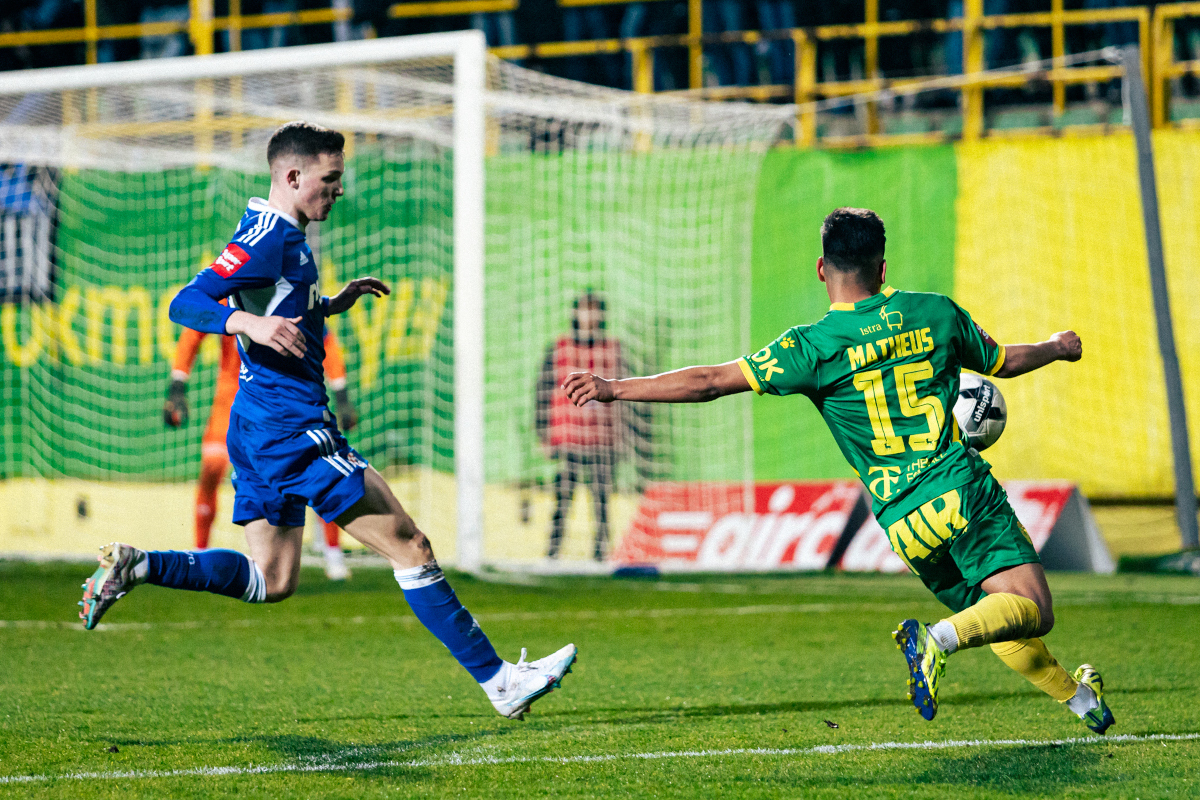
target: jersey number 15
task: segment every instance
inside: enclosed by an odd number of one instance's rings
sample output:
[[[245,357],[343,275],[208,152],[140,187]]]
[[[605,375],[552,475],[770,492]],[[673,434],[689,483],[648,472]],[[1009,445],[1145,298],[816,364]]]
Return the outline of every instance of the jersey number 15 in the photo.
[[[908,436],[908,447],[914,451],[931,451],[936,449],[945,421],[944,407],[937,397],[921,397],[917,394],[916,383],[933,377],[934,371],[929,360],[913,364],[903,364],[894,368],[893,373],[900,411],[907,417],[926,417],[928,431]],[[863,393],[874,436],[872,446],[875,454],[882,456],[899,454],[905,452],[905,439],[895,433],[890,413],[881,370],[871,370],[854,375],[853,387]]]

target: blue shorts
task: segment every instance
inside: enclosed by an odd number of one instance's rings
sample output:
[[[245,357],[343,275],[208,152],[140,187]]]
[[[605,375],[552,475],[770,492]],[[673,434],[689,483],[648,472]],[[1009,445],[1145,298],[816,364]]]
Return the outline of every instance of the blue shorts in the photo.
[[[272,526],[299,527],[305,524],[305,506],[310,504],[323,520],[334,521],[364,495],[364,472],[368,464],[347,442],[335,425],[304,430],[275,429],[252,422],[231,411],[227,443],[230,462],[234,469],[232,480],[235,490],[233,523],[243,525],[257,519],[266,519]]]

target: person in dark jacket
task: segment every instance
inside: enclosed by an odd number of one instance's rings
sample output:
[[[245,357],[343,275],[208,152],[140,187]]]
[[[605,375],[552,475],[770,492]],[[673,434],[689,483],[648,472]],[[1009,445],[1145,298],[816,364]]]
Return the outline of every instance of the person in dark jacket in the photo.
[[[621,426],[616,406],[596,403],[576,408],[558,387],[571,372],[586,371],[619,377],[626,373],[619,341],[607,337],[605,329],[605,302],[601,296],[589,290],[576,299],[573,305],[572,332],[560,338],[548,348],[538,381],[536,426],[541,443],[560,465],[555,480],[556,505],[547,555],[556,559],[561,549],[565,520],[577,485],[587,480],[592,491],[596,523],[593,557],[599,561],[607,556],[609,542],[608,499],[612,491],[614,470]]]

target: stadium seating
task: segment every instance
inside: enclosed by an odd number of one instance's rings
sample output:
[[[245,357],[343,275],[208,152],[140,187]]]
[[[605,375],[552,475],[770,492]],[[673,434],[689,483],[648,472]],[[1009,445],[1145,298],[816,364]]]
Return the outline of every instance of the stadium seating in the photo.
[[[1152,79],[1155,125],[1189,119],[1199,110],[1188,98],[1200,88],[1194,77],[1200,3],[1116,5],[1086,2],[1087,9],[1066,10],[1062,0],[1039,3],[984,2],[980,0],[883,8],[877,0],[834,4],[713,0],[460,0],[191,0],[190,8],[181,0],[24,0],[0,12],[0,69],[119,60],[183,52],[211,52],[469,28],[483,29],[495,54],[555,75],[640,91],[686,91],[712,98],[805,103],[877,90],[898,90],[911,81],[1033,62],[1110,45],[1141,44]],[[1068,126],[1104,124],[1111,115],[1114,68],[1038,67],[986,89],[976,85],[904,102],[865,103],[824,120],[811,113],[800,125],[802,140],[848,138],[858,145],[878,136],[973,137],[988,129],[1037,128],[1048,132]]]

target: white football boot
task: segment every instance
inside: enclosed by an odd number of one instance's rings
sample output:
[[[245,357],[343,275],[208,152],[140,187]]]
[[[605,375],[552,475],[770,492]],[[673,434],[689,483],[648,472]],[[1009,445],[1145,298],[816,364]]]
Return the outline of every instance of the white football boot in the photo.
[[[519,661],[515,664],[506,664],[501,668],[509,671],[505,681],[489,698],[499,714],[509,719],[522,720],[534,701],[559,687],[564,676],[571,671],[577,657],[577,647],[573,644],[569,644],[551,655],[532,662],[526,662],[527,650],[522,648]]]
[[[81,585],[84,590],[83,599],[78,603],[82,608],[79,615],[84,621],[86,630],[93,630],[109,607],[145,580],[134,575],[138,568],[148,558],[145,552],[126,544],[113,542],[101,548],[100,567]]]

